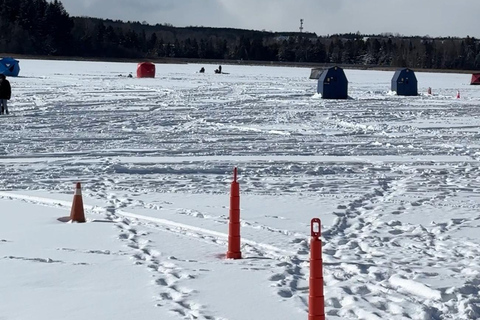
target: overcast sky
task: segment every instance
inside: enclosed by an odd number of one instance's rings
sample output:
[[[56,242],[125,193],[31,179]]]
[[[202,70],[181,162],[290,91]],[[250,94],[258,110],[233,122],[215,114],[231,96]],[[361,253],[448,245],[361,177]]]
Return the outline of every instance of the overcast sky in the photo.
[[[191,26],[224,27],[273,31],[299,31],[300,19],[304,19],[304,31],[314,32],[318,35],[353,32],[359,31],[364,34],[395,33],[406,35],[455,36],[464,37],[469,35],[480,39],[480,0],[61,0],[68,13],[72,16],[85,16],[127,21],[145,21],[150,24],[167,23],[177,27]]]

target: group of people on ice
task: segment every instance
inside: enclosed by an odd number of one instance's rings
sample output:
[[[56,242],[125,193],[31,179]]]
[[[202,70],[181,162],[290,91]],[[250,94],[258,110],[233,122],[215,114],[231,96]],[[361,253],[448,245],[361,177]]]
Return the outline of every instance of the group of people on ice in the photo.
[[[221,74],[222,72],[222,67],[220,64],[219,67],[213,71],[217,74]],[[205,68],[203,67],[202,67],[199,72],[202,73],[206,72],[205,71]]]

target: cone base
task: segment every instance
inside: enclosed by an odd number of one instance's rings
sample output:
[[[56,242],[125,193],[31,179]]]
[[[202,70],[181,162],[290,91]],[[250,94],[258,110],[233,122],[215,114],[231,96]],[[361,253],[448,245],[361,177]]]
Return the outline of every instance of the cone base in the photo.
[[[227,252],[226,258],[229,259],[240,259],[242,258],[241,253],[242,252]]]
[[[79,220],[81,221],[73,220],[70,216],[67,216],[63,217],[57,218],[58,221],[65,223],[71,223],[69,222],[76,223],[85,223],[88,221],[84,220]],[[112,221],[107,221],[110,222],[114,222]]]

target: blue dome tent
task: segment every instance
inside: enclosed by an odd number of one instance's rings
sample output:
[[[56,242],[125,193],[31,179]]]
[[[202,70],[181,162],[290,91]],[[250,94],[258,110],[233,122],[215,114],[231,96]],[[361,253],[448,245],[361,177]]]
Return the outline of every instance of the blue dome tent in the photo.
[[[418,83],[414,71],[408,68],[404,68],[396,71],[391,81],[391,90],[396,92],[400,96],[418,96]]]
[[[7,76],[11,76],[15,77],[18,76],[20,70],[19,61],[9,57],[5,57],[0,59],[0,74],[3,74]]]
[[[344,72],[342,68],[336,66],[326,69],[320,73],[318,80],[317,93],[321,94],[323,99],[348,99],[348,81]]]

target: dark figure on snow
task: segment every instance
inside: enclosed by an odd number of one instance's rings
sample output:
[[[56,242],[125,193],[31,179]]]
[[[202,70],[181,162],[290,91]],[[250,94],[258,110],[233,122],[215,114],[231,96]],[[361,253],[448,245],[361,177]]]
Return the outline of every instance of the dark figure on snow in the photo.
[[[0,101],[1,109],[0,114],[9,114],[7,102],[11,97],[11,86],[9,82],[4,74],[0,74]]]
[[[202,73],[206,72],[205,71],[204,67],[202,67],[199,72]]]
[[[217,74],[221,74],[222,72],[222,68],[220,64],[218,68],[219,69],[215,69],[215,73]]]

